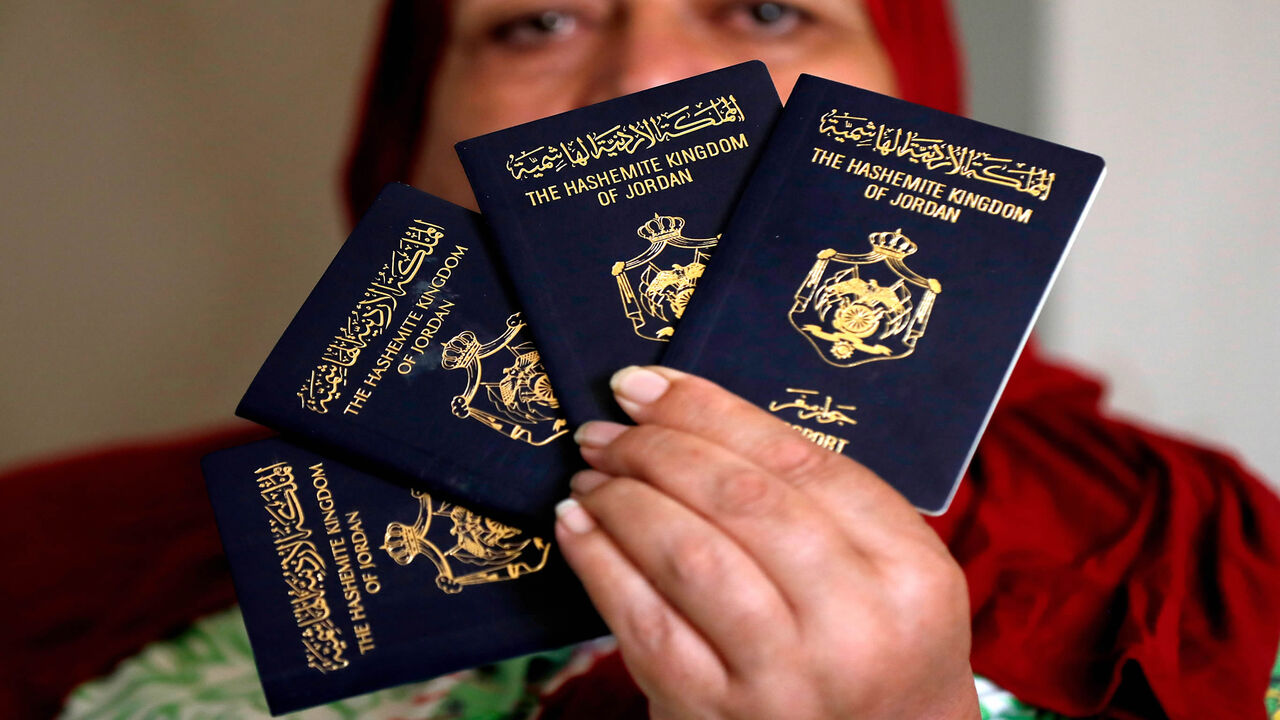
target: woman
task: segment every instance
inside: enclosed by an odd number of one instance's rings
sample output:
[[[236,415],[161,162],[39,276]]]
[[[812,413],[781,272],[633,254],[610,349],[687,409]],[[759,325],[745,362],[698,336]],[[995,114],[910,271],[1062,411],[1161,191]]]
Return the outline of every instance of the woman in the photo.
[[[931,523],[965,569],[974,616],[973,666],[1030,700],[1072,714],[1129,710],[1145,714],[1158,702],[1168,714],[1233,716],[1231,702],[1247,708],[1266,683],[1280,628],[1264,597],[1275,594],[1276,534],[1252,542],[1247,527],[1275,522],[1276,500],[1230,460],[1104,418],[1099,414],[1100,386],[1069,371],[1042,363],[1032,347],[1021,360],[951,511]],[[365,206],[384,180],[409,177],[424,190],[475,207],[451,146],[460,139],[755,57],[766,61],[783,99],[801,71],[816,74],[959,113],[960,76],[946,3],[935,0],[819,0],[799,3],[709,2],[682,0],[587,2],[569,5],[485,0],[465,3],[394,3],[347,180],[352,213]],[[687,708],[699,674],[681,663],[680,647],[639,648],[624,635],[629,611],[645,617],[643,598],[672,583],[660,577],[637,578],[625,557],[643,565],[646,535],[627,545],[627,529],[614,519],[603,559],[593,564],[579,537],[560,525],[561,546],[618,636],[627,665],[651,699]],[[644,440],[620,428],[588,424],[578,435],[596,472],[576,479],[575,496],[590,511],[612,513],[606,497],[632,508],[640,499],[610,478],[646,472],[649,486],[665,487],[660,470],[642,463]],[[870,516],[901,518],[858,551],[893,558],[880,567],[941,585],[929,594],[945,596],[947,568],[912,564],[929,553],[928,542],[909,544],[918,520],[888,497],[869,506]],[[632,418],[664,430],[712,427],[713,433],[684,433],[678,440],[733,446],[728,427],[749,427],[755,416],[746,411],[706,425],[676,419],[677,411],[644,407]],[[963,597],[927,605],[891,596],[867,612],[891,607],[916,618],[945,616],[963,607]],[[651,389],[670,379],[684,403],[735,407],[708,388],[679,391],[689,380],[669,373],[644,379]],[[1215,564],[1225,553],[1241,561],[1241,572],[1273,588],[1259,597],[1252,580],[1237,584]],[[942,622],[929,632],[951,637],[954,647],[922,642],[917,649],[956,651],[968,641]],[[854,592],[829,600],[828,608],[860,607],[867,597]],[[1215,648],[1216,671],[1198,678],[1204,658],[1191,646]],[[1224,524],[1218,508],[1239,502],[1248,510]],[[1048,645],[1056,650],[1029,663],[1026,648]],[[838,485],[847,489],[862,467],[848,467]],[[867,521],[858,516],[830,522],[844,530]],[[889,635],[865,646],[902,645],[903,637]],[[626,584],[632,598],[607,596],[607,588]],[[865,586],[878,587],[848,565],[841,570]],[[690,636],[714,635],[714,628],[682,628]],[[1252,664],[1252,672],[1226,672],[1231,663]],[[726,689],[722,668],[707,672]],[[730,702],[752,694],[729,690]],[[910,672],[893,678],[911,686]],[[799,522],[821,524],[819,513]],[[751,469],[764,461],[745,455]],[[734,651],[709,641],[721,655]],[[706,645],[686,652],[707,655]],[[769,645],[768,636],[747,645]],[[744,461],[742,451],[725,462]]]
[[[1237,717],[1256,712],[1280,628],[1266,601],[1279,590],[1273,567],[1279,554],[1276,500],[1227,458],[1105,419],[1098,413],[1099,385],[1027,353],[1019,364],[952,509],[929,530],[903,502],[861,467],[798,449],[791,462],[772,465],[752,448],[776,437],[750,409],[705,383],[661,370],[620,373],[616,388],[641,430],[587,424],[578,436],[596,472],[580,475],[557,537],[613,629],[643,695],[611,657],[549,698],[547,716],[613,717],[652,710],[655,717],[857,715],[872,706],[892,717],[974,715],[967,663],[1034,703],[1070,714],[1104,712],[1118,716]],[[354,215],[386,180],[404,179],[461,204],[473,204],[450,146],[460,138],[756,56],[768,63],[784,96],[799,71],[845,80],[949,110],[959,110],[958,74],[944,3],[918,0],[713,3],[696,0],[580,1],[552,7],[522,0],[475,0],[451,4],[401,1],[393,3],[347,185]],[[57,533],[36,559],[3,568],[11,578],[42,567],[36,587],[14,589],[20,604],[45,611],[8,632],[18,645],[7,676],[45,693],[58,692],[163,630],[231,601],[195,468],[198,455],[241,438],[221,437],[73,461],[6,478],[0,486],[27,513],[7,530],[11,547],[65,517],[68,493],[86,510],[73,533]],[[739,465],[761,475],[765,488],[743,488],[733,510],[749,513],[755,494],[776,498],[792,520],[769,529],[781,540],[821,542],[836,571],[779,579],[770,569],[767,544],[739,551],[733,516],[668,482],[672,470],[645,465],[644,445],[658,436],[694,455],[708,478]],[[663,571],[670,547],[646,555],[643,526],[680,527],[725,550],[711,558],[738,569],[716,576],[740,589],[724,607],[729,623],[677,593]],[[58,603],[85,587],[135,587],[136,602],[112,604],[110,613]],[[155,562],[138,567],[159,531],[170,540]],[[646,523],[626,525],[622,506],[645,509]],[[709,406],[724,420],[714,425],[689,421]],[[77,622],[92,631],[88,638],[58,641]],[[796,586],[832,579],[822,593],[796,592]],[[85,544],[85,538],[112,538],[120,548]],[[966,594],[951,556],[965,571]]]

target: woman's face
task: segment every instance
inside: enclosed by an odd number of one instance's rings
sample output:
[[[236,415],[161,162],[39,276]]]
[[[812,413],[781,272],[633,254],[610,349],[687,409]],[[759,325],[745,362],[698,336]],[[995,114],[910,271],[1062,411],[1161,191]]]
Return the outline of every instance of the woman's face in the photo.
[[[766,63],[784,100],[799,75],[806,72],[892,95],[897,89],[890,63],[860,2],[853,0],[797,0],[793,2],[748,2],[737,0],[458,0],[451,5],[447,44],[428,100],[426,133],[413,180],[415,186],[474,209],[474,200],[452,144],[467,138],[747,60],[760,59]]]

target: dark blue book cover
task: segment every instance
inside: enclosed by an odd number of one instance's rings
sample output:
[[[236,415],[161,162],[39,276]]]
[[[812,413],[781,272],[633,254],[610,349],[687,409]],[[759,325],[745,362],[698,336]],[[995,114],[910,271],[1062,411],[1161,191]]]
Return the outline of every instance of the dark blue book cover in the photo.
[[[1097,156],[816,77],[800,77],[722,242],[716,261],[687,312],[663,362],[708,377],[778,416],[815,442],[856,459],[878,473],[924,512],[944,512],[1102,177],[1104,162]]]
[[[424,491],[406,489],[275,438],[208,455],[202,465],[269,708],[276,714],[599,636],[607,632],[573,575],[547,539],[483,516]]]
[[[477,214],[401,184],[388,185],[354,230],[265,361],[236,411],[308,446],[368,470],[405,481],[528,527],[551,522],[553,504],[568,494],[567,480],[576,458],[560,408],[526,324],[487,252],[484,224]]]
[[[656,363],[661,357],[689,300],[715,253],[718,240],[780,109],[777,95],[764,64],[752,61],[465,141],[455,146],[533,330],[571,423],[619,415],[606,383],[613,372],[627,365]]]

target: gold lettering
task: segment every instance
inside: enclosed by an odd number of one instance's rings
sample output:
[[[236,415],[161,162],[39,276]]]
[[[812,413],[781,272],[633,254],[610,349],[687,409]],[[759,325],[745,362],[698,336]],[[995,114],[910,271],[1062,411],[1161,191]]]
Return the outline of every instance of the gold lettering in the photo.
[[[361,388],[357,388],[353,393],[353,397],[344,409],[344,414],[358,415],[367,400],[371,397],[372,391]]]
[[[362,655],[375,649],[375,645],[372,633],[372,629],[368,623],[354,625],[353,630],[355,634],[359,651]]]
[[[290,601],[296,625],[299,629],[308,667],[323,673],[340,670],[348,666],[350,662],[342,656],[348,644],[341,639],[341,632],[333,622],[324,592],[325,564],[316,547],[309,539],[311,531],[305,527],[305,514],[296,496],[297,488],[292,466],[285,463],[279,463],[254,471],[259,491],[268,511],[269,525],[277,555],[281,560],[282,577],[289,590]],[[322,490],[328,491],[322,463],[311,467],[317,494]]]
[[[601,158],[628,155],[653,148],[661,143],[721,124],[745,121],[745,116],[732,94],[694,103],[663,113],[558,143],[538,147],[509,155],[506,168],[514,179],[519,180],[529,177],[540,178],[550,172],[559,172],[569,167],[584,167],[590,162]],[[602,174],[609,182],[594,186],[578,181],[574,182],[574,193],[632,180],[616,169]],[[549,187],[525,195],[534,206],[551,200]],[[658,167],[645,171],[649,173],[661,172],[662,168]],[[535,193],[548,193],[545,199]]]
[[[655,178],[647,178],[636,182],[627,187],[624,198],[629,199],[665,190],[688,183],[693,181],[691,170],[686,168],[664,175],[660,175]]]
[[[923,165],[928,169],[1007,187],[1019,192],[1029,194],[1043,201],[1049,196],[1056,173],[1007,158],[997,157],[989,153],[948,143],[940,139],[925,138],[913,131],[885,126],[865,118],[832,109],[819,119],[818,132],[840,143],[849,142],[856,147],[866,147],[883,156],[903,158],[910,162]],[[1019,208],[1006,218],[1021,222],[1029,221],[1029,211],[1024,215]],[[906,188],[940,199],[939,195],[924,188]]]
[[[1028,224],[1033,214],[1033,209],[1020,206],[959,188],[953,188],[948,195],[947,201],[1016,222],[1023,224]]]
[[[405,295],[405,288],[417,275],[444,235],[444,227],[421,220],[413,220],[405,230],[389,262],[382,266],[346,318],[339,332],[322,353],[321,362],[303,384],[297,394],[305,408],[320,414],[328,413],[329,403],[340,398],[348,380],[346,368],[354,365],[370,342],[391,327],[398,300]],[[344,408],[344,414],[358,414],[368,393],[365,397],[352,399]],[[390,361],[376,366],[376,376],[364,380],[370,388],[375,386],[389,365]]]
[[[916,213],[954,223],[958,220],[961,210],[957,208],[903,192],[888,203],[907,211]]]
[[[524,193],[531,205],[535,206],[560,199],[560,195],[558,189],[553,186],[548,186],[544,188]]]
[[[815,147],[810,162],[832,168],[838,170],[842,168],[843,163],[846,158],[843,154],[837,153],[820,148]]]
[[[798,425],[793,424],[789,425],[807,439],[824,448],[839,453],[847,446],[849,440],[833,435],[820,432]]]

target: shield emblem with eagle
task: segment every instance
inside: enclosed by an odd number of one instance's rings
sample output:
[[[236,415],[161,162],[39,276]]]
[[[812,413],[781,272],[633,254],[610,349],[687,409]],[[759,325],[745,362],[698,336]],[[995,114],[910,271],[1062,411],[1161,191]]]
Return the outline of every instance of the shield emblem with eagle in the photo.
[[[719,239],[719,235],[708,239],[691,239],[683,237],[684,218],[669,216],[660,216],[656,215],[637,229],[637,235],[651,243],[646,250],[630,260],[616,262],[612,267],[625,313],[632,323],[634,331],[640,337],[661,342],[669,341],[677,321],[682,315],[711,254]]]
[[[472,331],[461,332],[446,342],[442,348],[441,365],[446,370],[465,369],[468,381],[463,392],[453,398],[451,409],[456,417],[473,419],[511,438],[537,446],[545,445],[567,432],[567,422],[558,416],[559,405],[538,352],[531,342],[520,338],[526,325],[518,312],[508,317],[504,332],[490,342],[482,343]],[[482,361],[488,364],[488,375]]]
[[[905,266],[905,258],[917,251],[917,245],[898,230],[869,234],[871,252],[856,254],[827,249],[819,252],[814,264],[795,294],[795,301],[788,317],[793,327],[808,340],[825,362],[838,367],[850,367],[877,360],[897,359],[911,354],[925,331],[936,297],[942,289],[939,280],[920,276]]]

